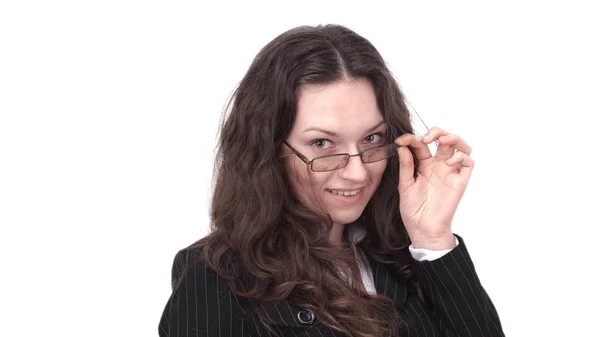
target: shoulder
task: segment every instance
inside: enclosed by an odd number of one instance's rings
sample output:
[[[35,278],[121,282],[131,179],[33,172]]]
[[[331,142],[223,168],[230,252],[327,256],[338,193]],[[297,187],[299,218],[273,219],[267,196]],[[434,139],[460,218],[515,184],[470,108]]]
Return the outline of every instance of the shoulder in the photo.
[[[159,325],[159,336],[179,336],[184,333],[188,335],[194,335],[199,333],[212,336],[231,335],[243,335],[244,327],[244,319],[237,299],[233,294],[228,281],[211,268],[204,257],[203,249],[198,247],[190,247],[179,250],[175,255],[172,268],[172,292],[164,308]],[[236,324],[230,324],[233,320]]]
[[[214,269],[209,266],[205,258],[203,246],[197,245],[192,245],[177,251],[173,260],[171,273],[172,277],[171,284],[174,291],[184,283],[192,283],[197,286],[207,286],[207,282],[210,280],[216,281],[221,284],[227,284],[226,280],[218,275]]]
[[[207,263],[203,247],[199,246],[191,246],[180,250],[176,253],[173,264],[172,277],[173,292],[179,300],[189,297],[196,301],[200,301],[209,306],[231,306],[233,310],[252,320],[257,319],[257,309],[265,314],[266,321],[275,325],[291,327],[306,327],[296,318],[307,311],[299,306],[285,299],[276,302],[264,301],[254,298],[250,298],[237,294],[229,280],[221,276]],[[238,290],[247,291],[253,283],[244,277],[239,277],[232,280]],[[232,258],[229,254],[224,260]]]
[[[225,299],[232,299],[236,307],[240,308],[245,307],[245,302],[243,298],[237,295],[232,286],[235,285],[236,289],[244,288],[241,281],[240,277],[232,275],[226,277],[217,271],[229,274],[232,270],[232,265],[223,265],[223,261],[229,261],[233,258],[230,254],[226,253],[221,256],[221,263],[216,271],[207,260],[209,258],[205,253],[207,248],[198,244],[194,244],[178,251],[173,260],[171,275],[171,284],[173,293],[179,295],[186,294],[195,298],[203,298],[207,302],[222,301]]]

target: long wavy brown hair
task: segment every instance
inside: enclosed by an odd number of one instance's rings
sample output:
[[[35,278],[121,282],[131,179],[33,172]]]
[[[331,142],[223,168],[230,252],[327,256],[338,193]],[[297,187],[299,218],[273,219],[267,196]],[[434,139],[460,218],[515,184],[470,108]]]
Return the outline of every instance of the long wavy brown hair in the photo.
[[[347,245],[341,248],[330,245],[328,231],[332,224],[329,216],[321,210],[310,209],[302,205],[294,194],[281,158],[283,141],[291,130],[296,114],[298,91],[306,85],[325,84],[352,78],[367,78],[374,87],[378,106],[387,124],[390,142],[403,133],[412,132],[411,120],[404,96],[380,54],[369,41],[346,27],[337,25],[300,26],[285,32],[266,45],[256,56],[229,102],[220,131],[214,171],[214,188],[211,204],[211,233],[193,245],[202,247],[207,265],[229,281],[236,295],[264,302],[287,300],[314,311],[320,323],[349,336],[384,336],[397,331],[394,306],[389,298],[367,294],[361,285],[355,258]],[[388,161],[381,183],[359,220],[367,228],[367,237],[360,246],[376,260],[392,265],[399,280],[412,280],[411,259],[408,250],[409,241],[399,213],[398,178],[398,158],[393,156]],[[340,266],[347,266],[354,282],[350,282]],[[239,287],[241,279],[247,286]]]

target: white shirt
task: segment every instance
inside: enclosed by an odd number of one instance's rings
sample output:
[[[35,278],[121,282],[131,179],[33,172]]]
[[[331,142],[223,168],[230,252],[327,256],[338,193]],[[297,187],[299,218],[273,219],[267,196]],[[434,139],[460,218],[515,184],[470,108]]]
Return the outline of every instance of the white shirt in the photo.
[[[373,273],[371,269],[370,264],[364,251],[357,246],[366,236],[366,229],[358,223],[347,224],[348,228],[347,230],[348,240],[352,244],[352,248],[357,259],[360,272],[363,283],[367,291],[371,294],[376,294],[376,291],[373,277]],[[421,248],[414,248],[410,244],[409,250],[413,258],[419,261],[431,261],[440,258],[452,250],[453,249],[441,250],[432,250]],[[458,239],[455,238],[457,246],[459,244]]]

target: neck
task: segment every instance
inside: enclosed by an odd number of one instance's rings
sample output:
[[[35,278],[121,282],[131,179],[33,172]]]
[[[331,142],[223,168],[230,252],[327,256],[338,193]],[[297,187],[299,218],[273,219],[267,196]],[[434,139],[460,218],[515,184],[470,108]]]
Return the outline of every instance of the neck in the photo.
[[[345,226],[344,224],[334,223],[329,236],[331,244],[338,248],[342,246],[343,239],[343,235]]]

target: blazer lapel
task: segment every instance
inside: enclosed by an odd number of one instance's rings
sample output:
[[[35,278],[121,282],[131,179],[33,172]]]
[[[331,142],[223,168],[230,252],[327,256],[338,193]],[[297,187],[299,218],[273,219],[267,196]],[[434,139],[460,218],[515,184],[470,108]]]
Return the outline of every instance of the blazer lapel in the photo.
[[[368,258],[373,274],[375,286],[378,294],[383,295],[391,299],[395,304],[398,309],[404,309],[407,297],[407,289],[406,285],[398,281],[394,273],[390,270],[391,266],[379,262],[375,260],[369,255]]]

